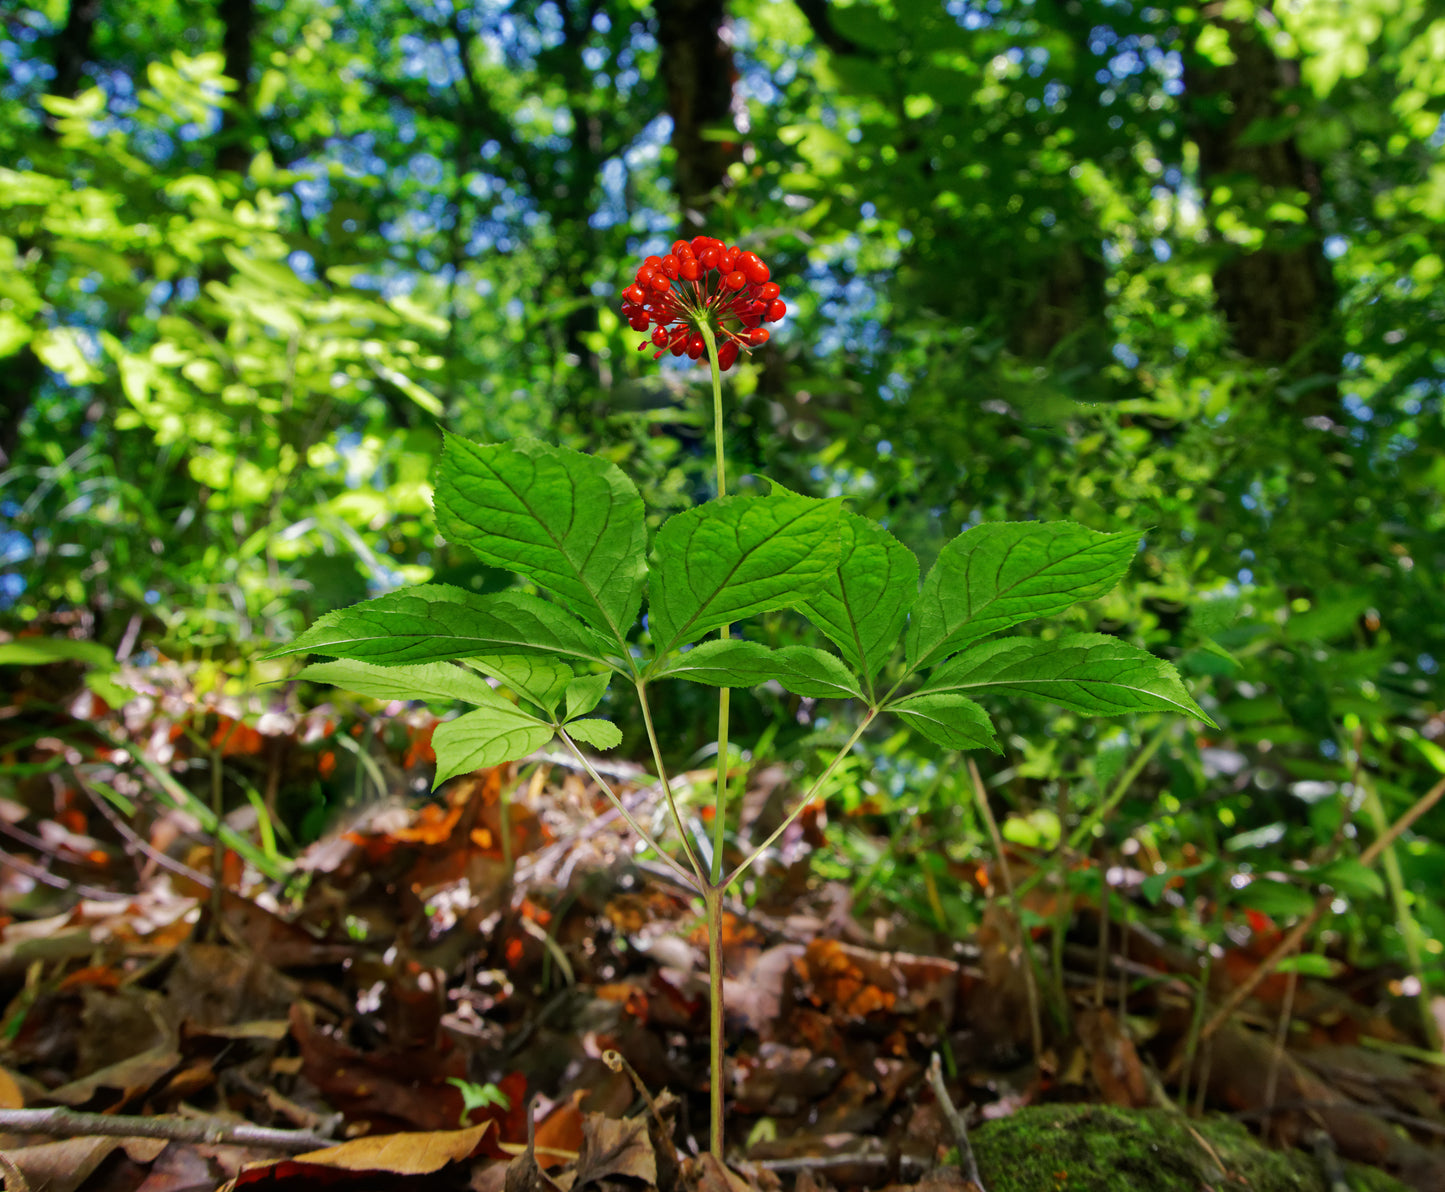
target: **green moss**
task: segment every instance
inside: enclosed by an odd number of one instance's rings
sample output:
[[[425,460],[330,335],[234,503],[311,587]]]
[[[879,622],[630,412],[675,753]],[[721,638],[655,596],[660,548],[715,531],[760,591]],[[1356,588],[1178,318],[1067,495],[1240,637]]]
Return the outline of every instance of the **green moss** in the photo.
[[[1248,1188],[1252,1192],[1327,1192],[1324,1178],[1312,1156],[1299,1151],[1285,1152],[1264,1147],[1238,1123],[1225,1119],[1192,1120],[1160,1110],[1132,1111],[1100,1106],[1059,1105],[1030,1108],[978,1128],[972,1142],[988,1192],[1115,1192],[1123,1188],[1146,1189],[1150,1192],[1199,1192],[1203,1189]],[[1350,1165],[1352,1185],[1362,1192],[1406,1192],[1405,1187],[1376,1169]],[[1190,1128],[1206,1141],[1214,1156],[1195,1138]],[[1222,1174],[1214,1155],[1229,1169]]]

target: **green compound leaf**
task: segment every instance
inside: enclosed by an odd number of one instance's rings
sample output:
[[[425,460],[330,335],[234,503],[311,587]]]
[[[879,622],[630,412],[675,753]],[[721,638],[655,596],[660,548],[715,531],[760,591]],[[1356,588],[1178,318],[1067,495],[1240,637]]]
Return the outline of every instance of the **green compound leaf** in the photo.
[[[776,495],[721,498],[670,518],[658,532],[650,575],[649,626],[659,657],[711,630],[755,614],[795,605],[815,592],[837,565],[839,501]]]
[[[596,749],[604,751],[615,748],[622,740],[622,732],[611,722],[595,718],[587,718],[571,721],[563,726],[565,732],[575,740],[590,745]]]
[[[436,785],[456,776],[522,758],[546,745],[554,735],[554,728],[502,699],[498,705],[490,705],[438,725],[431,740],[437,757]]]
[[[948,749],[965,750],[982,747],[997,752],[1002,752],[995,739],[995,730],[985,710],[975,702],[960,695],[949,693],[920,693],[908,697],[887,707],[910,727],[929,740]]]
[[[1139,536],[1134,532],[1103,534],[1069,522],[984,524],[968,530],[947,544],[925,579],[904,640],[910,669],[926,667],[982,638],[1028,620],[1061,612],[1078,602],[1105,594],[1117,584],[1135,554]]]
[[[554,713],[566,687],[575,677],[571,667],[550,657],[538,655],[512,655],[468,659],[471,665],[550,714]]]
[[[565,692],[566,717],[569,719],[584,715],[595,708],[606,692],[612,677],[611,673],[600,675],[586,675],[575,678],[568,685]]]
[[[639,612],[646,557],[646,536],[643,505],[635,486],[614,464],[597,457],[529,439],[483,446],[448,434],[437,477],[435,504],[440,529],[449,540],[466,545],[485,563],[519,572],[568,602],[584,620],[618,644],[623,643]]]
[[[503,654],[544,653],[611,664],[605,641],[563,610],[537,597],[511,591],[481,596],[449,585],[420,585],[326,614],[290,643],[271,652],[268,657],[308,652],[369,661],[385,666]]]
[[[508,702],[480,676],[460,667],[441,662],[394,666],[381,666],[351,658],[306,666],[297,677],[310,681],[331,684],[362,695],[385,700],[425,700],[432,703],[447,704],[458,701],[476,705],[491,705]]]
[[[1070,634],[1051,641],[1034,638],[1009,638],[980,643],[936,668],[920,690],[926,692],[976,692],[988,690],[1046,700],[1069,710],[1094,715],[1116,715],[1138,711],[1179,711],[1208,723],[1213,723],[1188,694],[1172,665],[1120,639],[1100,634]]]
[[[682,678],[716,687],[753,687],[773,680],[794,694],[817,698],[864,698],[858,679],[839,658],[812,647],[793,646],[774,649],[759,643],[739,640],[703,642],[685,652],[671,656],[652,678]]]
[[[840,553],[838,565],[819,590],[798,607],[836,645],[851,667],[862,675],[869,687],[878,670],[897,647],[906,616],[918,596],[919,565],[913,553],[877,523],[845,510],[840,521]]]

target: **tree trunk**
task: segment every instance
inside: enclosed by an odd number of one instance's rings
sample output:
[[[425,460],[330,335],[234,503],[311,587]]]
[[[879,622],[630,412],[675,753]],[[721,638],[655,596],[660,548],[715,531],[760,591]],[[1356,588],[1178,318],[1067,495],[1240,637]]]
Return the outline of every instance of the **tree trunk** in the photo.
[[[1258,249],[1232,248],[1216,270],[1213,279],[1216,302],[1240,354],[1255,363],[1289,368],[1296,378],[1315,377],[1319,380],[1298,400],[1297,409],[1306,414],[1330,414],[1336,406],[1340,350],[1334,332],[1335,288],[1319,225],[1320,179],[1316,165],[1304,156],[1287,126],[1295,112],[1287,93],[1299,85],[1297,64],[1277,57],[1266,40],[1273,16],[1264,5],[1256,22],[1215,19],[1215,26],[1225,31],[1232,62],[1221,64],[1196,58],[1189,65],[1193,134],[1199,149],[1201,184],[1211,204],[1219,207],[1222,187],[1230,192],[1225,202],[1266,235]],[[1275,203],[1295,204],[1303,195],[1304,223],[1269,219],[1268,212]]]
[[[706,131],[733,124],[732,103],[735,71],[731,49],[723,35],[725,16],[724,0],[660,0],[655,4],[662,73],[667,86],[668,109],[673,121],[672,143],[676,156],[675,183],[685,222],[689,212],[704,215],[725,183],[729,166],[738,154],[738,142],[709,138]]]
[[[224,73],[237,84],[229,96],[231,103],[223,112],[216,162],[218,169],[243,173],[248,171],[252,155],[247,140],[246,128],[249,124],[250,91],[249,86],[253,55],[252,43],[255,25],[254,0],[218,0],[217,10],[223,24],[222,47],[224,58]]]

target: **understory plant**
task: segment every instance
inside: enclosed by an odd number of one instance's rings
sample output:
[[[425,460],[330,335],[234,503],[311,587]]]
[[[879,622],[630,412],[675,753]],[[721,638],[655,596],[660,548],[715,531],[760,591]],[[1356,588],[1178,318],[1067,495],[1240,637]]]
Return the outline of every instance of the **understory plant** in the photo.
[[[1000,636],[1006,631],[1109,592],[1126,572],[1140,542],[1138,533],[1100,533],[1073,523],[1022,522],[975,525],[948,543],[921,582],[917,557],[878,523],[847,511],[843,499],[816,499],[772,485],[766,495],[727,495],[722,376],[742,354],[762,346],[787,308],[762,259],[701,235],[645,261],[623,294],[622,314],[656,354],[708,361],[712,374],[717,497],[664,520],[649,543],[643,502],[633,481],[608,460],[533,439],[484,444],[448,436],[435,479],[435,504],[440,530],[489,565],[512,570],[534,589],[481,594],[435,583],[403,589],[326,615],[277,654],[314,653],[336,660],[307,666],[301,676],[378,697],[463,703],[471,709],[436,728],[437,781],[528,756],[559,738],[635,832],[703,901],[709,939],[711,1148],[721,1158],[723,1143],[723,896],[827,784],[836,768],[879,717],[890,716],[944,750],[999,749],[991,719],[974,697],[986,693],[1028,696],[1089,715],[1168,710],[1207,720],[1169,664],[1116,637],[1083,633]],[[769,683],[806,698],[852,701],[852,733],[771,836],[730,868],[727,864],[729,690]],[[717,776],[711,839],[695,838],[679,809],[652,714],[657,688],[679,681],[718,687]],[[620,801],[587,752],[616,748],[622,733],[593,713],[614,682],[630,687],[645,725],[659,787],[678,837],[674,849],[655,839]],[[769,647],[739,631],[748,618],[787,607],[807,618],[835,648]]]

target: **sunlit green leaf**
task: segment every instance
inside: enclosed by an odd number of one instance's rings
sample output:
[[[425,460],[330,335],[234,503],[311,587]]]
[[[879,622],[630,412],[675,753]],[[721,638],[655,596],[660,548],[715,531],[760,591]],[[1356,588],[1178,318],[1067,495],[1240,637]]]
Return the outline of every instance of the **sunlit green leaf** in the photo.
[[[353,659],[340,659],[331,662],[312,664],[304,668],[296,677],[314,682],[331,684],[370,697],[388,700],[426,700],[440,705],[456,701],[489,706],[507,703],[482,677],[461,667],[442,662],[391,666],[383,666]]]
[[[1095,715],[1116,715],[1145,710],[1181,712],[1213,724],[1184,689],[1172,665],[1118,638],[1095,634],[1071,634],[1052,640],[1020,637],[981,642],[936,668],[920,690],[977,693],[987,691],[1038,698],[1075,711]]]
[[[840,521],[840,553],[837,567],[815,594],[798,607],[834,642],[850,665],[870,682],[878,669],[897,648],[904,621],[918,594],[919,565],[913,553],[875,522],[845,511]]]
[[[947,749],[965,750],[982,747],[999,752],[994,727],[985,710],[973,701],[957,694],[916,694],[887,707],[906,724],[925,738]]]
[[[437,756],[437,772],[435,781],[438,785],[452,777],[522,758],[547,745],[555,735],[552,726],[533,717],[504,700],[500,705],[487,706],[438,725],[433,733],[432,744]]]
[[[779,494],[762,497],[727,497],[671,517],[659,530],[650,573],[649,627],[660,656],[719,627],[768,610],[795,606],[816,591],[837,566],[839,503]]]
[[[771,648],[760,643],[741,640],[717,640],[700,643],[688,651],[671,656],[652,678],[682,678],[718,687],[751,687],[773,680],[794,694],[818,698],[863,698],[858,679],[841,660],[821,650],[799,646]]]
[[[580,617],[618,644],[623,642],[636,619],[641,600],[646,541],[642,503],[635,487],[616,466],[598,457],[528,439],[485,446],[449,435],[438,472],[435,503],[441,532],[451,540],[469,547],[483,562],[519,572],[567,601]]]
[[[479,595],[445,585],[420,585],[326,614],[292,642],[271,652],[272,657],[303,652],[366,660],[384,665],[457,659],[508,653],[549,653],[564,657],[606,662],[606,649],[595,633],[558,608],[538,598],[515,592]]]
[[[1139,537],[1132,533],[1103,534],[1069,522],[986,523],[966,531],[947,545],[924,580],[905,638],[909,666],[918,670],[988,635],[1020,623],[1064,611],[1079,601],[1102,595],[1114,587],[1130,565]]]

